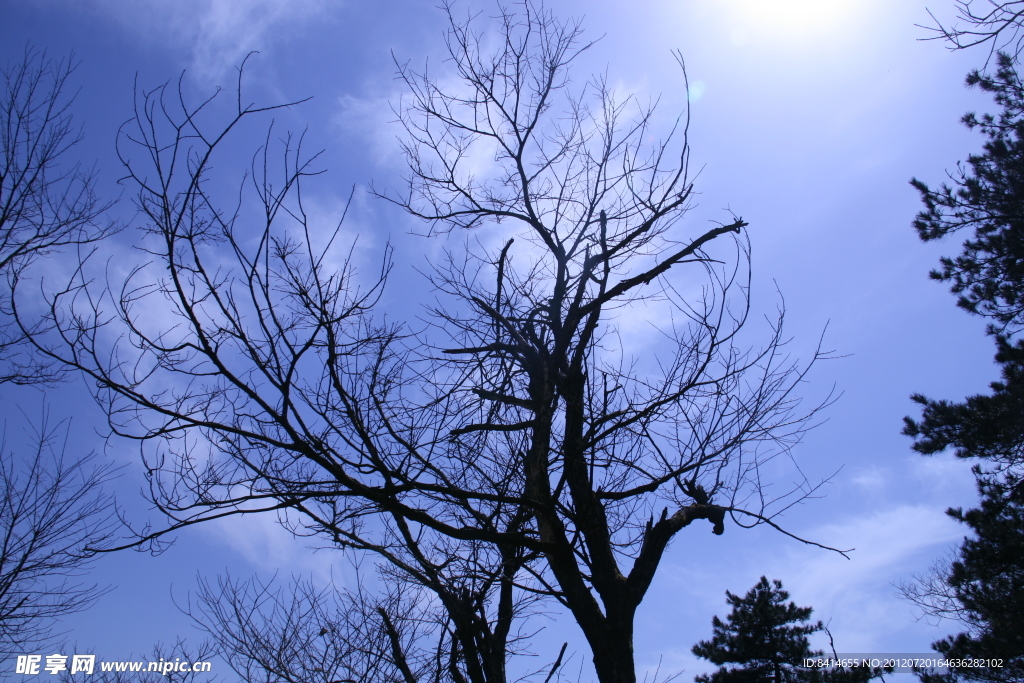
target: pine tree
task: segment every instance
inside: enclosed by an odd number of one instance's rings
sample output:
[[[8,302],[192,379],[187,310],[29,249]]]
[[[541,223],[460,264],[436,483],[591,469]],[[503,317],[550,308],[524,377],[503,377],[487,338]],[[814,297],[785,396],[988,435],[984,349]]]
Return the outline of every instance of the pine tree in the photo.
[[[905,594],[932,615],[957,617],[967,630],[934,643],[933,648],[950,658],[1002,658],[1003,667],[953,669],[948,675],[922,674],[923,681],[955,680],[986,681],[1020,680],[1024,669],[1024,562],[1024,354],[1024,341],[1018,335],[1024,331],[1024,86],[1013,58],[1001,53],[995,74],[971,73],[966,82],[992,94],[1001,111],[998,115],[965,115],[964,124],[986,136],[982,154],[971,155],[946,184],[934,190],[919,180],[912,181],[922,194],[925,208],[914,223],[920,237],[927,242],[967,229],[973,232],[957,257],[941,259],[941,268],[931,274],[934,279],[949,282],[961,308],[991,320],[988,332],[995,340],[1002,379],[991,384],[992,393],[972,396],[959,403],[916,395],[912,398],[923,406],[921,420],[906,418],[904,433],[916,439],[913,448],[925,455],[952,449],[957,457],[975,459],[974,473],[982,499],[979,507],[966,511],[954,508],[947,513],[970,528],[974,535],[964,540],[950,565],[938,569],[936,574],[904,588]]]
[[[1024,328],[1024,84],[1011,57],[1001,53],[994,76],[974,70],[967,78],[967,85],[990,93],[1001,110],[999,116],[968,114],[962,119],[969,129],[979,129],[986,139],[982,154],[972,155],[951,175],[952,185],[944,184],[934,190],[916,178],[910,182],[921,192],[925,208],[913,223],[923,241],[940,239],[965,229],[972,230],[973,236],[965,241],[960,256],[940,259],[941,268],[930,273],[933,279],[951,283],[951,291],[958,296],[958,307],[993,320],[991,331],[995,334],[1011,334]]]
[[[915,395],[912,399],[924,406],[920,422],[906,417],[904,433],[915,438],[914,450],[928,455],[952,448],[958,457],[979,459],[979,477],[1012,475],[1019,480],[1024,470],[1024,397],[1024,340],[1013,338],[1024,330],[1024,85],[1010,56],[1002,54],[994,76],[972,71],[966,83],[991,93],[1002,110],[998,116],[968,114],[963,121],[970,129],[978,128],[987,137],[982,154],[968,156],[968,163],[951,176],[954,184],[932,189],[917,179],[911,182],[921,193],[925,208],[913,223],[922,241],[933,241],[969,228],[974,235],[965,241],[960,256],[940,259],[941,269],[931,272],[932,279],[949,282],[961,308],[992,321],[988,331],[998,346],[995,359],[1001,368],[1002,380],[992,384],[992,394],[973,396],[959,404]]]
[[[927,682],[966,680],[971,681],[1024,681],[1024,598],[1024,496],[1018,482],[1011,476],[1007,482],[978,481],[982,502],[978,508],[967,510],[951,509],[948,514],[969,527],[975,536],[965,539],[959,549],[957,558],[949,567],[940,594],[932,597],[944,600],[967,627],[966,631],[933,643],[933,648],[948,659],[978,659],[999,661],[1000,666],[952,668],[949,675],[925,675],[921,678]]]
[[[733,609],[724,622],[715,616],[712,622],[714,634],[711,640],[698,642],[691,650],[694,654],[720,666],[715,673],[696,676],[697,683],[750,683],[768,681],[776,683],[821,680],[817,671],[803,667],[804,659],[822,654],[811,650],[807,636],[824,629],[822,622],[808,623],[813,610],[809,607],[799,607],[793,602],[788,602],[789,594],[778,580],[770,581],[763,575],[757,585],[741,597],[726,591],[727,601]]]
[[[823,653],[810,649],[808,636],[824,629],[822,622],[808,623],[813,608],[799,607],[792,602],[786,603],[790,596],[778,580],[770,581],[763,575],[757,585],[742,598],[727,591],[727,602],[734,607],[724,622],[716,616],[712,620],[714,635],[710,641],[701,641],[691,649],[693,653],[720,666],[717,671],[709,675],[699,675],[694,679],[699,683],[864,683],[880,676],[892,669],[858,667],[821,669],[805,666],[805,660],[818,657]]]

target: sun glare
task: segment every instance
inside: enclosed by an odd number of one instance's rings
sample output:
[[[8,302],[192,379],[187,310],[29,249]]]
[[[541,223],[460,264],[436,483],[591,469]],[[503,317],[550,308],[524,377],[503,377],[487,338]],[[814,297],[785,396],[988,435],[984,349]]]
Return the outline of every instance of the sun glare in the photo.
[[[733,0],[727,3],[734,16],[734,42],[743,42],[756,34],[785,41],[801,41],[826,37],[853,20],[856,8],[864,0],[785,0]]]

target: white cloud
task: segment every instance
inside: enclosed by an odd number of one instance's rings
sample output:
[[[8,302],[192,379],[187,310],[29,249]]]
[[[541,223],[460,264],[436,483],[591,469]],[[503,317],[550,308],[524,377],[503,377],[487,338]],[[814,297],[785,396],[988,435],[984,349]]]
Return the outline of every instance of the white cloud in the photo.
[[[97,9],[109,16],[141,41],[161,41],[182,47],[187,51],[190,71],[205,80],[219,80],[234,67],[251,51],[263,48],[286,28],[307,22],[319,17],[330,4],[327,0],[178,0],[171,2],[155,0],[95,0]]]
[[[281,576],[296,575],[311,575],[316,585],[328,585],[336,577],[334,567],[342,557],[338,552],[315,552],[310,546],[315,545],[319,539],[305,539],[297,537],[281,526],[276,515],[269,513],[227,517],[204,524],[201,528],[219,544],[223,544],[261,572],[269,574],[279,572]]]
[[[346,137],[362,140],[369,148],[375,162],[382,166],[404,170],[405,162],[397,137],[401,129],[395,121],[397,117],[392,108],[391,102],[400,102],[400,91],[396,91],[377,96],[357,97],[347,94],[338,98],[338,112],[333,118],[335,123]]]
[[[963,530],[934,505],[901,505],[880,511],[873,515],[825,525],[811,531],[805,536],[839,548],[856,548],[849,561],[834,553],[823,553],[811,548],[795,548],[771,568],[777,575],[786,577],[787,584],[798,588],[797,603],[814,605],[818,618],[834,618],[832,629],[839,647],[846,652],[889,652],[902,631],[913,625],[913,607],[897,597],[894,584],[925,568],[942,548],[962,538]],[[919,645],[926,651],[927,642],[922,640]]]

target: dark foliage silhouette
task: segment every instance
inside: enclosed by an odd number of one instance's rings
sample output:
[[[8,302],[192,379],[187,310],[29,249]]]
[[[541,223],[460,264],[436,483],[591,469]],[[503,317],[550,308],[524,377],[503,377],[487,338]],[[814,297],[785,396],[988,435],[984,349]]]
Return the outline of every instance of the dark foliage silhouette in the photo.
[[[971,232],[959,256],[941,259],[941,268],[932,273],[932,278],[950,283],[960,308],[991,320],[988,331],[996,343],[1001,379],[991,384],[991,393],[972,396],[959,403],[914,395],[913,400],[923,406],[921,419],[905,418],[904,434],[915,438],[913,449],[928,456],[951,448],[957,457],[975,460],[973,470],[981,497],[980,507],[970,510],[952,509],[947,512],[972,531],[949,560],[938,563],[929,574],[902,585],[903,594],[931,615],[959,619],[968,630],[932,644],[936,650],[950,657],[996,658],[1004,661],[1005,667],[955,668],[948,673],[922,672],[922,680],[1018,680],[1024,649],[1017,618],[1024,595],[1020,556],[1021,544],[1020,507],[1024,467],[1024,341],[1018,335],[1024,327],[1024,116],[1024,92],[1014,56],[1001,51],[994,74],[973,71],[966,82],[994,95],[999,114],[966,115],[963,123],[986,136],[982,154],[971,155],[947,183],[934,190],[919,180],[912,181],[926,205],[914,224],[923,241],[937,240],[964,230]],[[998,39],[1000,30],[1019,36],[1020,3],[1000,3],[980,27],[989,32],[996,21],[1004,23],[989,37]]]
[[[810,622],[812,607],[800,607],[789,601],[789,594],[778,580],[770,581],[764,576],[743,598],[726,591],[727,601],[733,608],[724,622],[715,616],[712,623],[714,633],[711,640],[698,642],[691,650],[694,654],[721,667],[715,672],[696,676],[697,683],[756,683],[775,682],[863,683],[882,676],[886,670],[866,666],[821,668],[807,665],[807,661],[820,656],[822,652],[811,649],[808,636],[826,629],[822,621]]]

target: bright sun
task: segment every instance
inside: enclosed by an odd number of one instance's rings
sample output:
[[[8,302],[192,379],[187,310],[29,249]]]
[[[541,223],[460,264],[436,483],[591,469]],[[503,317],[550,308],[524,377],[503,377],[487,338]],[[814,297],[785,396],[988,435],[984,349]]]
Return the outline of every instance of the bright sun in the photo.
[[[733,0],[728,3],[733,14],[738,31],[743,33],[769,34],[785,40],[820,37],[842,27],[854,18],[855,10],[865,0]]]

